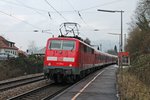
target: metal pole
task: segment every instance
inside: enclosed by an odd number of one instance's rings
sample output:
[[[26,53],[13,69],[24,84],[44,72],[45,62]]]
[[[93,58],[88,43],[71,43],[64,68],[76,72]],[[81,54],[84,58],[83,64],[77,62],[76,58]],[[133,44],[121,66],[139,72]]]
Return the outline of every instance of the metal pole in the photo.
[[[122,10],[120,11],[121,15],[121,51],[119,52],[123,52],[123,11]],[[122,61],[123,59],[121,54],[120,61],[120,66],[119,64],[121,77],[122,80],[121,80],[123,83],[123,68]]]
[[[123,16],[122,15],[123,11],[121,9],[120,13],[121,11],[121,50],[120,50],[122,53],[123,49],[123,17],[122,19]]]
[[[127,43],[126,36],[126,34],[124,34],[124,50],[125,52],[125,47]]]

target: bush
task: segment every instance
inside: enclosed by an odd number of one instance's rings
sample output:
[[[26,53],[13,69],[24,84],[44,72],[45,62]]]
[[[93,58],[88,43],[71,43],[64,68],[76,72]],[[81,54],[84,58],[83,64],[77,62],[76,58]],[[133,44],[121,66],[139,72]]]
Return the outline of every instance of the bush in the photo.
[[[150,54],[146,54],[148,55],[143,55],[136,57],[136,58],[132,63],[132,67],[129,68],[129,72],[135,74],[138,78],[140,80],[145,83],[145,84],[150,85],[150,77],[149,79],[150,73]]]
[[[1,68],[0,73],[0,80],[2,80],[15,77],[20,76],[27,74],[32,74],[39,73],[43,72],[43,58],[35,56],[36,55],[32,55],[28,57],[21,56],[15,59],[11,59],[4,61],[0,61],[0,70]]]

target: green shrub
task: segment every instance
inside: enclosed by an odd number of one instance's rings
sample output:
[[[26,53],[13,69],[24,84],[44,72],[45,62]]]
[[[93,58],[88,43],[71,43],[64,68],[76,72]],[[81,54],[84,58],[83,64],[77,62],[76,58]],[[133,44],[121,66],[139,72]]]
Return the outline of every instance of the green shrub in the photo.
[[[0,61],[0,70],[1,68],[0,73],[0,80],[2,80],[15,77],[24,75],[26,74],[30,74],[39,73],[43,72],[43,58],[35,56],[36,55],[32,55],[28,57],[21,56],[15,59],[11,59],[3,61]]]
[[[145,83],[145,84],[150,85],[150,77],[149,79],[150,73],[150,54],[146,54],[148,55],[143,55],[136,57],[136,58],[132,63],[132,67],[129,68],[129,72],[135,74],[138,78],[140,80]]]

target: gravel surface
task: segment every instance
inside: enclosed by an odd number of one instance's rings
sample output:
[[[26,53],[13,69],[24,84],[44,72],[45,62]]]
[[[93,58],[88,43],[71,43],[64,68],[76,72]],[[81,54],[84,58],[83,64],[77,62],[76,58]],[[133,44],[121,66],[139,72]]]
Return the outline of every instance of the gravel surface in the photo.
[[[39,87],[43,86],[50,83],[50,81],[44,80],[42,81],[41,81],[33,83],[18,87],[5,91],[0,93],[0,100],[5,100],[11,97],[16,96],[16,95],[21,94],[25,92],[36,88]]]
[[[38,74],[34,74],[26,75],[18,77],[5,80],[0,81],[0,84],[7,82],[18,80],[23,79],[29,78],[34,76],[35,77],[36,76],[43,75],[43,73],[36,73]]]

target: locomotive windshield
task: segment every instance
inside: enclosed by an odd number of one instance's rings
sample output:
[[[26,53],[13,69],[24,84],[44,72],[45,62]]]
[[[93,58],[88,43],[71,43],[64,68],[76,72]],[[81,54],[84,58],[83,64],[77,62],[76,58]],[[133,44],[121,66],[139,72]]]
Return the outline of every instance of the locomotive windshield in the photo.
[[[74,50],[75,48],[75,41],[63,40],[51,40],[50,43],[49,49],[54,50]]]

